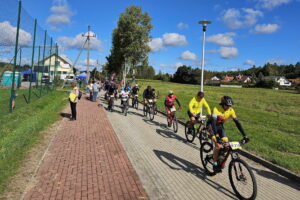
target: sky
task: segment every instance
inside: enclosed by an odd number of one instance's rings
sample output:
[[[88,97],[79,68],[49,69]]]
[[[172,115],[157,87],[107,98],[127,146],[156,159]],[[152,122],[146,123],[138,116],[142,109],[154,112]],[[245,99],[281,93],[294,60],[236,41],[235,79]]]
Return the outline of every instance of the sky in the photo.
[[[150,43],[149,64],[155,68],[156,72],[160,70],[164,73],[174,73],[178,67],[184,64],[194,68],[201,67],[203,34],[202,27],[198,22],[202,20],[208,20],[213,22],[207,26],[205,45],[205,69],[212,71],[245,70],[255,65],[262,66],[267,62],[281,64],[294,64],[300,60],[300,0],[245,0],[241,1],[235,0],[23,0],[23,7],[33,18],[37,18],[39,25],[48,30],[48,32],[62,47],[59,53],[65,53],[73,62],[79,53],[79,49],[83,42],[81,34],[87,32],[87,26],[91,24],[91,31],[97,35],[92,41],[91,63],[100,65],[106,63],[106,58],[110,53],[113,29],[116,28],[119,15],[130,5],[140,6],[143,12],[147,12],[152,19],[153,28],[150,33],[152,39]],[[84,64],[86,59],[86,52],[83,52],[79,60],[79,64]],[[14,0],[0,0],[1,1],[16,1]],[[5,26],[0,20],[0,25]]]

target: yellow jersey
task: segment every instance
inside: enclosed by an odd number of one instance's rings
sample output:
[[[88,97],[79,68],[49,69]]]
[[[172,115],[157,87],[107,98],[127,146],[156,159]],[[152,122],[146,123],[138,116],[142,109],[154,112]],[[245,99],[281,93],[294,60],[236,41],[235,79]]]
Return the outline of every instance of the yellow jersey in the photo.
[[[227,121],[230,117],[234,119],[236,118],[236,115],[234,110],[231,106],[228,110],[225,111],[223,107],[220,105],[216,106],[218,107],[214,107],[213,112],[213,116],[216,116],[219,123],[223,123]]]
[[[206,98],[202,98],[201,101],[197,101],[197,98],[195,97],[193,97],[191,101],[189,103],[189,111],[193,114],[199,114],[201,112],[201,108],[204,106],[206,109],[208,115],[211,115],[211,110],[206,100],[204,99]]]

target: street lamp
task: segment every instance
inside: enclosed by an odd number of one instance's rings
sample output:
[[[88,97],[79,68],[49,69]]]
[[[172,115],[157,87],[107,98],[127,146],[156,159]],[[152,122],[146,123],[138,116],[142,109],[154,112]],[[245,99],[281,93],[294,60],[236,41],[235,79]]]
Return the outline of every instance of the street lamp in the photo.
[[[203,21],[199,21],[199,24],[202,24],[203,30],[203,40],[202,44],[203,42],[202,49],[202,59],[201,74],[201,87],[200,91],[203,92],[204,72],[204,59],[205,43],[205,36],[206,28],[208,24],[211,24],[211,21],[207,21],[205,20]]]

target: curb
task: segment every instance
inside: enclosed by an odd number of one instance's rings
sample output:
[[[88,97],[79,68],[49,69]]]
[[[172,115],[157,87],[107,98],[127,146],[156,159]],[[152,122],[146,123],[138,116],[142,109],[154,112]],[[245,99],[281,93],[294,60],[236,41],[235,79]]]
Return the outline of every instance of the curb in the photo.
[[[239,150],[239,153],[243,156],[265,167],[287,178],[291,180],[297,182],[295,183],[300,183],[300,176],[291,171],[281,167],[277,165],[255,155],[244,150]],[[186,124],[183,121],[178,119],[178,123],[184,126]],[[157,112],[165,116],[167,115],[163,112],[159,110],[157,110]],[[143,105],[143,104],[144,103],[139,101],[139,103]]]

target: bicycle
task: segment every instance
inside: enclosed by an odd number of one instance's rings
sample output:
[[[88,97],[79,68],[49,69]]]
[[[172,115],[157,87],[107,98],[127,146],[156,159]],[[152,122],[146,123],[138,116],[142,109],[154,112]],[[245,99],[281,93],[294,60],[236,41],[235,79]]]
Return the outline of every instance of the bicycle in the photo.
[[[128,108],[129,108],[128,105],[128,97],[121,97],[122,105],[122,114],[123,112],[125,116],[127,116]]]
[[[171,111],[170,114],[170,118],[169,120],[167,116],[167,123],[170,128],[173,124],[173,129],[176,134],[178,130],[178,123],[176,115],[176,109],[174,105],[170,110]]]
[[[144,105],[143,113],[145,117],[146,116],[147,116],[148,113],[149,115],[150,120],[152,120],[154,119],[154,103],[153,99],[147,99],[148,103],[149,104]]]
[[[191,125],[189,124],[192,123],[188,120],[185,124],[185,135],[188,142],[192,143],[194,140],[196,136],[198,136],[201,144],[204,142],[202,141],[208,141],[209,139],[209,135],[206,128],[206,116],[201,116],[199,121],[198,119],[196,123],[196,124],[200,124],[199,125],[197,129],[197,133],[195,129],[195,124]]]
[[[136,93],[132,99],[132,107],[138,109],[138,102],[139,104],[138,99],[138,94],[137,95]]]
[[[115,95],[108,95],[108,111],[109,109],[112,113],[113,112],[114,100]]]
[[[247,163],[239,157],[238,150],[242,148],[241,145],[245,144],[245,140],[240,142],[233,142],[221,143],[222,147],[219,152],[218,157],[218,163],[221,168],[221,172],[225,165],[225,164],[229,156],[231,156],[231,160],[229,164],[228,171],[230,183],[235,193],[239,199],[246,200],[255,200],[257,193],[257,185],[255,177],[251,169]],[[213,176],[217,174],[213,169],[213,146],[210,142],[205,142],[201,144],[200,151],[200,156],[202,164],[206,172],[209,176]],[[248,186],[245,188],[239,188],[243,186]]]

